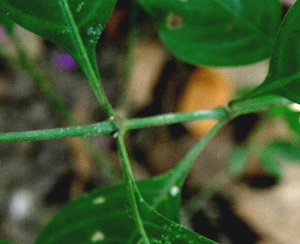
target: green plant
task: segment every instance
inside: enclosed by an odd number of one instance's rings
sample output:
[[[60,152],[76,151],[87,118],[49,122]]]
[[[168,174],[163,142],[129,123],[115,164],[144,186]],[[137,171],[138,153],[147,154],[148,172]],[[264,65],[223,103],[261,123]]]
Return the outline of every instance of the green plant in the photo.
[[[278,0],[228,0],[224,1],[208,0],[203,1],[195,0],[139,0],[139,4],[152,16],[157,23],[160,36],[172,52],[184,60],[193,64],[215,66],[229,66],[250,64],[271,57],[269,73],[265,81],[252,91],[231,102],[228,107],[184,113],[172,113],[143,118],[124,118],[120,117],[107,98],[100,79],[96,62],[95,49],[99,37],[116,4],[116,0],[62,0],[44,1],[30,0],[24,1],[0,0],[1,13],[0,19],[10,34],[13,30],[13,21],[32,32],[51,41],[71,55],[80,67],[93,90],[101,107],[107,115],[107,120],[95,124],[38,131],[29,131],[0,134],[0,142],[9,142],[98,135],[113,136],[116,140],[124,177],[124,183],[95,190],[72,202],[63,209],[57,215],[42,231],[35,243],[210,243],[214,242],[185,228],[180,225],[179,211],[182,187],[188,172],[194,161],[213,136],[229,121],[240,115],[295,103],[300,103],[299,56],[300,28],[298,24],[300,20],[300,1],[296,2],[287,14],[280,26],[281,7]],[[206,119],[215,119],[219,121],[212,130],[203,137],[179,163],[174,169],[163,175],[138,182],[134,180],[124,140],[126,132],[131,130],[157,126]],[[273,169],[271,156],[272,150],[287,148],[294,152],[298,150],[287,143],[277,142],[266,146],[262,154],[265,162]],[[235,164],[241,167],[238,160],[233,160]],[[295,153],[294,158],[300,158]],[[239,168],[234,171],[239,172]]]

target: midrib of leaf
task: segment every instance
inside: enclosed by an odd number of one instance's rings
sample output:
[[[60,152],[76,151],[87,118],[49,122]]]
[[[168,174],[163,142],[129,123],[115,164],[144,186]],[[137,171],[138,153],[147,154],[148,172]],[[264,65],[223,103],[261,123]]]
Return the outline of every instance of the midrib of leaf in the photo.
[[[86,68],[87,72],[88,80],[96,95],[97,99],[99,103],[107,114],[108,115],[114,118],[118,118],[116,113],[109,102],[106,96],[99,77],[96,73],[94,68],[89,57],[86,49],[80,34],[80,32],[74,18],[71,10],[67,1],[68,0],[58,0],[59,5],[61,6],[61,10],[64,17],[67,25],[69,26],[70,32],[73,38],[71,38],[75,47],[78,51],[79,56],[83,59],[81,63]]]
[[[127,197],[130,203],[130,207],[133,212],[133,217],[135,220],[138,229],[143,239],[146,244],[150,244],[149,238],[144,226],[144,223],[138,206],[138,202],[144,202],[144,201],[134,180],[132,171],[124,140],[125,130],[121,131],[117,137],[117,145],[118,151],[122,166],[122,170],[124,175],[124,182],[127,188]]]
[[[232,15],[237,19],[242,21],[248,25],[249,27],[250,28],[258,31],[259,33],[260,31],[260,35],[264,37],[266,41],[267,41],[271,44],[273,44],[273,43],[272,39],[263,32],[259,27],[255,25],[249,20],[239,15],[229,7],[220,0],[212,0],[214,1],[220,5],[224,10]]]
[[[87,51],[81,38],[79,30],[76,24],[72,13],[68,3],[67,0],[59,0],[59,4],[61,8],[62,13],[65,18],[67,25],[68,25],[71,32],[70,32],[73,38],[72,37],[72,42],[73,42],[78,51],[78,53],[81,57],[83,61],[83,62],[87,69],[90,77],[90,83],[91,81],[94,88],[96,86],[95,82],[97,79],[97,77],[95,73],[92,65],[87,53]]]
[[[153,203],[151,205],[152,208],[155,209],[165,200],[167,199],[167,195],[171,187],[175,185],[181,189],[182,185],[183,184],[188,173],[193,163],[208,143],[213,137],[227,122],[229,117],[218,122],[191,150],[178,164],[172,171],[160,177],[167,177],[168,180],[160,192],[159,197],[155,198]],[[134,229],[132,235],[132,240],[137,233]],[[142,241],[140,239],[139,243]],[[126,243],[131,243],[130,241]]]

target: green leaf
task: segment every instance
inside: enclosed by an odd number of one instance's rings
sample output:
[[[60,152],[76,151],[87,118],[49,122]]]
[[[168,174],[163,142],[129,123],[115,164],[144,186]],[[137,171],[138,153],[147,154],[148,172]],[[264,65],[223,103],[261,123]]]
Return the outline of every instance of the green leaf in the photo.
[[[2,239],[0,239],[0,244],[11,244],[13,243]]]
[[[161,243],[184,244],[216,244],[216,243],[185,228],[174,222],[170,221],[162,216],[158,214],[148,205],[144,202],[138,202],[139,210],[142,216],[145,229],[149,238],[150,243]]]
[[[8,16],[18,24],[32,32],[42,37],[51,41],[63,49],[73,57],[81,67],[90,81],[91,73],[87,64],[88,62],[92,66],[95,72],[97,68],[95,57],[95,48],[99,37],[115,5],[116,0],[53,0],[49,1],[33,0],[19,1],[21,0],[0,0],[0,11]]]
[[[159,33],[169,49],[182,59],[194,64],[214,66],[232,66],[248,64],[269,58],[271,54],[271,50],[281,18],[281,8],[278,0],[200,0],[138,0],[144,8],[157,22]]]
[[[9,34],[13,32],[14,27],[14,23],[10,18],[5,15],[1,13],[0,14],[0,22],[4,27],[7,32],[8,34],[9,32]]]
[[[236,100],[234,103],[269,95],[281,96],[300,104],[300,24],[300,1],[298,0],[291,8],[286,15],[281,25],[276,39],[271,58],[268,76],[264,82],[250,93]]]
[[[97,189],[72,202],[62,209],[46,227],[42,231],[36,241],[36,243],[90,243],[96,240],[101,240],[101,243],[112,243],[116,244],[120,243],[137,243],[140,238],[136,228],[136,224],[129,209],[129,204],[127,201],[127,194],[126,187],[123,183],[122,185],[110,186]],[[169,185],[170,179],[169,173],[162,176],[137,182],[137,184],[144,199],[160,213],[175,222],[166,219],[155,212],[145,202],[139,203],[140,212],[148,235],[152,238],[158,239],[164,237],[177,238],[182,231],[182,236],[191,237],[191,241],[200,238],[205,243],[213,243],[204,238],[199,236],[175,223],[179,221],[179,213],[181,186]],[[180,239],[176,243],[189,243],[184,239]],[[203,243],[198,241],[197,243]]]

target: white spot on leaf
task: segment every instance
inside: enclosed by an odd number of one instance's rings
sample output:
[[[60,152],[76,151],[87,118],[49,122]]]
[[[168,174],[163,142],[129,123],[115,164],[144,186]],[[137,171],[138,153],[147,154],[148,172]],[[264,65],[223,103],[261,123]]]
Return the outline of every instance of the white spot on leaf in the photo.
[[[95,204],[103,204],[104,203],[106,199],[103,197],[99,197],[97,198],[92,202]]]
[[[103,28],[102,25],[103,24],[95,24],[91,26],[87,29],[87,34],[89,38],[89,42],[92,44],[96,44],[101,33]]]
[[[105,238],[104,234],[100,231],[96,231],[98,232],[95,232],[91,239],[92,243],[93,242],[103,241]]]
[[[77,13],[80,12],[82,8],[85,4],[85,2],[81,2],[78,6],[76,10]]]
[[[177,194],[181,191],[180,190],[178,186],[172,186],[170,190],[171,197],[172,196],[176,197],[175,196],[177,195],[179,195]]]
[[[295,112],[300,112],[300,104],[294,103],[289,105],[289,109]]]

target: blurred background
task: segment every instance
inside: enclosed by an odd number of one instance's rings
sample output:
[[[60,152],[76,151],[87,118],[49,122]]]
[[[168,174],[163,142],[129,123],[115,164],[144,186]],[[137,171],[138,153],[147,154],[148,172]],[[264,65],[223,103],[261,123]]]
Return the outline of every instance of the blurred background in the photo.
[[[299,145],[300,125],[300,105],[293,104],[288,107],[275,108],[258,114],[243,115],[232,121],[211,141],[192,168],[184,187],[182,206],[182,224],[207,237],[224,244],[300,244],[300,149]],[[119,1],[99,41],[97,48],[97,59],[102,80],[109,100],[123,117],[142,117],[171,112],[180,112],[224,106],[239,93],[258,85],[265,79],[268,69],[268,60],[244,67],[220,68],[197,67],[181,61],[172,55],[159,39],[154,21],[141,9],[135,9],[137,22],[132,22],[131,1]],[[98,187],[122,182],[122,175],[113,138],[97,136],[98,137],[11,143],[0,143],[0,236],[5,239],[22,243],[32,243],[40,231],[65,204],[88,191]],[[17,26],[13,39],[0,25],[0,132],[10,132],[63,127],[72,124],[87,124],[104,120],[106,116],[99,107],[92,91],[73,59],[53,44]],[[191,147],[209,131],[216,121],[204,121],[131,131],[126,141],[136,180],[164,173],[175,166]],[[69,112],[60,112],[62,107],[54,104],[44,91],[47,84],[51,85]],[[283,16],[294,1],[282,0]],[[71,111],[74,118],[66,116]]]

